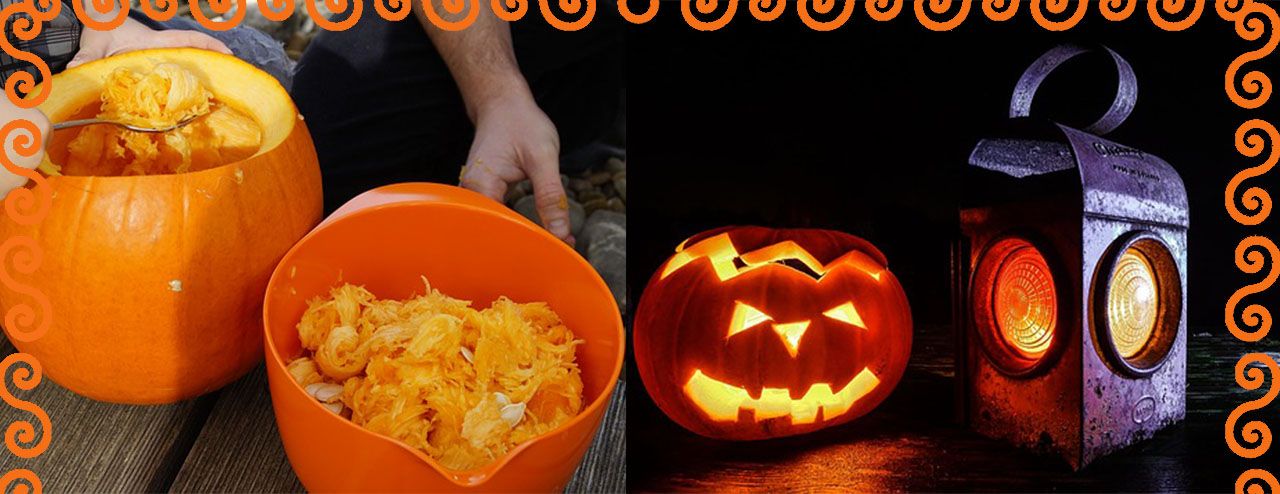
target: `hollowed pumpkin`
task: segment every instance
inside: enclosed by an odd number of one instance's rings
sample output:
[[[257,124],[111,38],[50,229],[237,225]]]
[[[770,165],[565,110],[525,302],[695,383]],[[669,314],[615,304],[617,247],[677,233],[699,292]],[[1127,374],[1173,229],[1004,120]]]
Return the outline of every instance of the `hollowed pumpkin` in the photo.
[[[827,230],[730,227],[698,234],[681,245],[648,283],[638,305],[634,327],[634,355],[644,386],[658,407],[674,421],[692,432],[713,438],[747,440],[796,435],[846,423],[869,412],[888,396],[905,371],[912,339],[911,313],[903,290],[887,267],[885,257],[870,243],[847,234]]]
[[[260,145],[247,157],[225,154],[226,163],[208,163],[181,174],[170,157],[161,156],[159,166],[170,171],[140,176],[112,176],[112,168],[87,167],[88,176],[50,176],[48,183],[53,196],[50,214],[35,226],[0,221],[0,237],[24,235],[34,238],[46,252],[39,270],[16,280],[47,294],[51,304],[51,325],[44,337],[28,342],[11,337],[18,350],[35,355],[53,380],[79,394],[106,401],[132,403],[164,403],[185,399],[217,389],[247,372],[261,359],[261,303],[269,275],[282,255],[321,218],[322,198],[319,169],[312,141],[288,94],[271,76],[233,57],[196,49],[143,50],[88,63],[52,77],[53,91],[40,108],[54,122],[98,114],[105,81],[120,68],[147,75],[161,65],[173,64],[192,74],[219,104],[251,119],[260,133]],[[68,158],[68,144],[80,134],[67,130],[54,135],[43,170],[54,169]],[[0,310],[31,303],[28,295],[0,286]],[[207,129],[234,134],[243,130],[244,119],[237,119],[233,129],[210,117]]]

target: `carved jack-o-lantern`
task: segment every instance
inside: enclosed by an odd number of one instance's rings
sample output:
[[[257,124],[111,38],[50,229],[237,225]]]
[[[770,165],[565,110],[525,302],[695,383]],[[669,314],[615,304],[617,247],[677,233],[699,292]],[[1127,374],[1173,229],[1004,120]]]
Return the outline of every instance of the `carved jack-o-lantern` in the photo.
[[[800,434],[844,423],[867,413],[887,397],[902,376],[910,351],[912,331],[908,302],[896,278],[887,270],[885,257],[870,243],[848,234],[824,230],[729,227],[698,234],[682,244],[649,282],[638,305],[634,327],[634,354],[644,386],[657,405],[678,424],[700,435],[724,439],[760,439]]]

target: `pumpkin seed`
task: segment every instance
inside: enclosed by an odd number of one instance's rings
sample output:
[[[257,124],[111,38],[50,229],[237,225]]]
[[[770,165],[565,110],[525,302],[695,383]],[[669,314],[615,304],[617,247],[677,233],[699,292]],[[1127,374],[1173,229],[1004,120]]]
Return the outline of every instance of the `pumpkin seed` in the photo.
[[[463,346],[464,347],[460,347],[460,352],[464,358],[470,363],[473,363],[474,358],[474,354],[467,347]]]
[[[341,395],[343,388],[341,385],[330,383],[313,383],[305,388],[306,392],[322,403],[328,404],[336,402]]]
[[[504,406],[500,411],[501,418],[513,428],[522,420],[526,407],[525,403],[521,402]]]
[[[341,415],[343,409],[343,405],[339,403],[323,403],[322,406],[323,406],[334,414]]]

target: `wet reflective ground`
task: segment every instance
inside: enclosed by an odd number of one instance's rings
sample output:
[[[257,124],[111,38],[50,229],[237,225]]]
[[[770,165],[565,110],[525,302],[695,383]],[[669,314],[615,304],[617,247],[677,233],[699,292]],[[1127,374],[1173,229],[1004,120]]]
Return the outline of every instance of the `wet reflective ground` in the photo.
[[[956,422],[950,332],[948,328],[918,328],[910,369],[891,397],[872,413],[852,423],[804,437],[745,443],[713,441],[688,433],[665,418],[648,399],[634,373],[629,377],[635,385],[629,398],[628,483],[633,491],[838,490],[869,492],[918,491],[1231,491],[1241,471],[1262,466],[1280,452],[1272,451],[1259,460],[1241,460],[1230,452],[1224,440],[1224,423],[1230,410],[1243,401],[1263,395],[1261,391],[1245,391],[1234,383],[1233,368],[1240,354],[1265,350],[1279,358],[1280,344],[1265,340],[1268,346],[1239,343],[1219,327],[1213,333],[1203,328],[1192,331],[1189,343],[1187,419],[1148,440],[1099,460],[1076,473],[1063,460],[1037,455],[970,432]],[[1270,406],[1245,417],[1267,421],[1280,433],[1280,405]]]

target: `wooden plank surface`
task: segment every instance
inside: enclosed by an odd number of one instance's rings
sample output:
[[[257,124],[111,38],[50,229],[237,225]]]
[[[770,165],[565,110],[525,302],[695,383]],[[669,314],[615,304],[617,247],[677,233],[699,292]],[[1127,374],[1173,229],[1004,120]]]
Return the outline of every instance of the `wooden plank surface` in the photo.
[[[102,403],[81,397],[59,386],[46,376],[33,391],[26,392],[11,388],[19,398],[37,404],[49,414],[52,425],[51,446],[41,455],[32,459],[19,458],[5,451],[0,456],[0,472],[24,467],[36,472],[47,492],[123,492],[162,491],[168,486],[181,465],[216,397],[211,396],[166,406],[133,406]],[[5,405],[0,410],[0,428],[18,420],[31,420],[38,424],[30,414]],[[4,339],[3,354],[8,356],[15,349]]]
[[[1101,459],[1075,473],[1062,460],[1038,455],[971,432],[954,419],[954,380],[949,327],[936,331],[918,331],[910,367],[892,396],[872,413],[852,423],[813,435],[748,443],[714,441],[690,434],[663,417],[643,392],[633,392],[628,477],[632,491],[821,491],[894,492],[1010,491],[1021,492],[1076,491],[1166,492],[1170,491],[1231,492],[1236,477],[1247,468],[1258,467],[1258,461],[1241,460],[1227,449],[1222,432],[1229,409],[1262,393],[1243,390],[1233,382],[1233,368],[1239,356],[1246,352],[1280,350],[1274,340],[1253,345],[1238,342],[1222,331],[1192,330],[1189,345],[1187,419],[1145,441]],[[1280,416],[1280,402],[1246,416],[1263,419]]]
[[[303,488],[291,468],[285,455],[273,415],[264,367],[260,365],[248,375],[224,389],[170,488],[170,492],[301,492]]]
[[[33,392],[17,392],[18,397],[38,404],[51,415],[52,437],[48,450],[37,458],[25,460],[6,453],[0,456],[0,472],[23,467],[37,472],[47,492],[301,492],[303,488],[288,463],[274,421],[264,370],[262,366],[218,393],[176,404],[161,406],[135,406],[100,403],[74,394],[46,378]],[[566,492],[622,492],[625,488],[626,385],[621,381],[610,403],[599,433]],[[0,426],[31,416],[8,406],[0,408]],[[15,350],[5,341],[1,351],[7,355]]]
[[[170,489],[174,492],[301,492],[303,488],[289,465],[280,440],[271,406],[264,368],[260,367],[249,375],[224,390]],[[601,430],[566,492],[622,492],[625,488],[625,382],[620,382],[601,426]]]
[[[604,417],[599,431],[579,468],[566,488],[565,492],[603,493],[624,492],[626,488],[626,422],[627,384],[625,380],[620,380]]]

